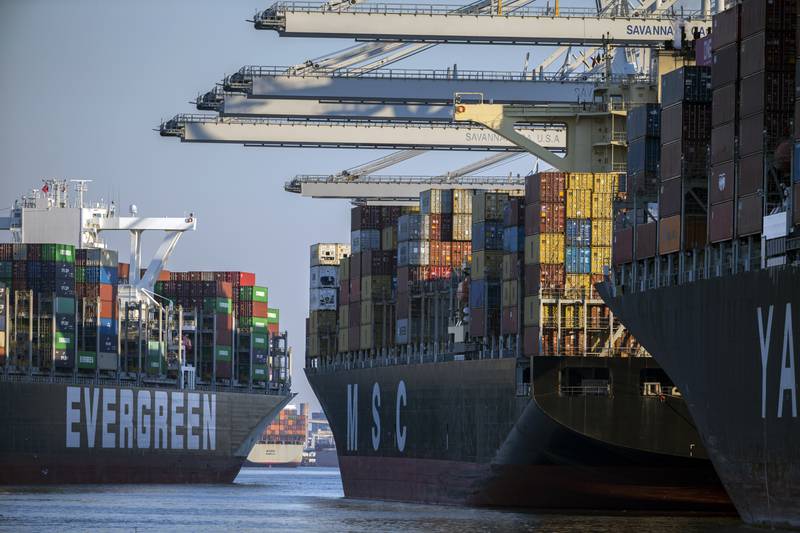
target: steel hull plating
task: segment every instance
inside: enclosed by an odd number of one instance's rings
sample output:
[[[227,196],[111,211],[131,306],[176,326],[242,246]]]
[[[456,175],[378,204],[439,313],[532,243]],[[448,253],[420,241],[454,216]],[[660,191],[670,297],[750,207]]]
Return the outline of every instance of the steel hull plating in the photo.
[[[795,344],[798,304],[800,297],[800,268],[787,266],[700,281],[689,284],[611,297],[606,286],[600,287],[606,301],[626,326],[666,370],[681,390],[716,469],[742,518],[749,523],[800,527],[800,425],[796,416],[796,379]]]
[[[266,395],[225,392],[191,392],[141,387],[79,385],[1,381],[0,392],[0,484],[133,483],[188,483],[233,482],[248,453],[266,426],[289,400],[290,396]]]
[[[641,397],[638,391],[639,369],[654,364],[651,360],[613,360],[609,358],[534,358],[534,399],[516,394],[514,358],[393,366],[307,374],[322,404],[336,439],[344,490],[347,497],[487,506],[564,509],[652,510],[730,512],[732,507],[703,451],[680,402]],[[570,365],[611,365],[616,385],[613,396],[563,396],[551,390],[568,359]],[[689,457],[689,449],[696,451],[695,457]]]

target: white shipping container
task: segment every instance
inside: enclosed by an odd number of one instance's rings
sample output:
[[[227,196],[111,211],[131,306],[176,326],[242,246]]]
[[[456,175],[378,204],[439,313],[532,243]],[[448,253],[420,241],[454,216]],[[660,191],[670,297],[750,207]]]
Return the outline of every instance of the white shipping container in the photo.
[[[396,322],[396,330],[395,339],[397,344],[407,344],[409,341],[409,320],[406,318],[402,319],[398,319]]]
[[[338,261],[341,261],[342,259],[351,255],[351,249],[350,245],[346,244],[336,244],[336,253]]]
[[[335,243],[317,243],[310,246],[310,266],[325,265],[338,265],[340,260],[339,251],[339,247],[348,246]]]
[[[337,290],[328,288],[318,288],[309,290],[310,294],[309,307],[310,311],[329,310],[335,311],[337,308]]]
[[[339,282],[339,266],[331,266],[320,265],[310,267],[310,289],[321,288],[338,288]]]

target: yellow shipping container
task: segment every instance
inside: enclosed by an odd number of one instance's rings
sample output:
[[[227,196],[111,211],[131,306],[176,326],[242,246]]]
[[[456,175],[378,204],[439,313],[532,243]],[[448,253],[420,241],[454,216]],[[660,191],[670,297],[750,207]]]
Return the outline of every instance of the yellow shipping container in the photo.
[[[370,299],[377,299],[375,300],[387,299],[391,297],[391,284],[392,280],[391,276],[385,275],[378,275],[374,276],[366,276],[361,278],[361,298],[365,300]]]
[[[613,194],[607,193],[602,193],[594,192],[592,195],[592,208],[591,217],[594,219],[611,219],[613,216]]]
[[[588,274],[566,274],[565,287],[568,289],[576,289],[589,288],[591,283],[591,276]]]
[[[539,316],[540,318],[540,300],[538,296],[528,296],[524,298],[524,306],[523,325],[526,327],[538,326],[540,323]]]
[[[591,270],[592,274],[603,274],[603,268],[611,265],[611,247],[605,246],[592,247],[591,254]]]
[[[592,193],[592,189],[576,189],[574,190],[567,190],[566,203],[566,218],[591,218]]]
[[[567,182],[567,189],[593,189],[594,185],[594,174],[590,173],[570,173]]]
[[[558,307],[557,304],[544,304],[541,309],[542,317],[542,327],[556,327],[557,325],[555,319]]]
[[[502,307],[512,307],[518,305],[518,280],[511,280],[509,281],[502,281]]]
[[[592,239],[591,246],[611,246],[613,237],[613,219],[593,219],[592,222]]]
[[[619,179],[619,174],[615,173],[596,173],[594,176],[593,191],[601,193],[610,193],[612,194],[617,192]]]
[[[339,306],[338,315],[338,324],[339,328],[347,328],[349,325],[349,304],[344,304]]]
[[[472,190],[464,189],[453,189],[453,214],[472,214]]]
[[[565,240],[563,233],[544,233],[537,235],[525,236],[525,264],[562,264],[565,260],[564,244]]]

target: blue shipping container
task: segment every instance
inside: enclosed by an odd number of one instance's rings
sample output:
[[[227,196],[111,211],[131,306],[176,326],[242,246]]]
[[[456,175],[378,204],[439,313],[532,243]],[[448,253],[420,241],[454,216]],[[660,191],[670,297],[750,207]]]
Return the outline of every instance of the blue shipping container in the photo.
[[[576,274],[587,274],[591,273],[591,249],[588,247],[580,247],[566,246],[566,261],[565,268],[567,273]]]
[[[472,251],[491,250],[503,250],[503,236],[504,231],[503,221],[489,220],[487,221],[479,222],[472,224]]]
[[[118,281],[118,269],[113,267],[109,267],[99,267],[99,275],[100,283],[116,285]]]
[[[568,246],[589,246],[591,243],[591,219],[566,219],[566,240],[565,244]]]
[[[106,318],[106,319],[101,318],[99,325],[99,330],[101,334],[115,334],[117,331],[117,323],[114,319],[110,319]]]
[[[518,253],[524,251],[524,240],[525,242],[524,228],[519,226],[513,226],[504,228],[503,241],[503,250],[506,252],[511,252]]]

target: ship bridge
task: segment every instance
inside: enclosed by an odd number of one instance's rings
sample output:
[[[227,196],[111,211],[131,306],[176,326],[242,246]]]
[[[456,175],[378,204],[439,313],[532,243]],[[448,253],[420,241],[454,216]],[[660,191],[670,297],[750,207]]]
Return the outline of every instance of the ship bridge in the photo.
[[[522,7],[505,13],[499,1],[495,10],[476,9],[440,4],[368,3],[349,5],[345,8],[333,7],[328,3],[299,1],[279,2],[256,14],[253,21],[256,29],[277,31],[282,36],[301,37],[348,38],[362,40],[427,43],[478,43],[501,44],[608,46],[662,46],[673,39],[682,25],[689,40],[695,35],[705,35],[711,25],[710,2],[705,0],[702,10],[694,10],[632,9],[625,3],[617,3],[615,9],[600,11],[595,8],[557,8],[553,6]]]

